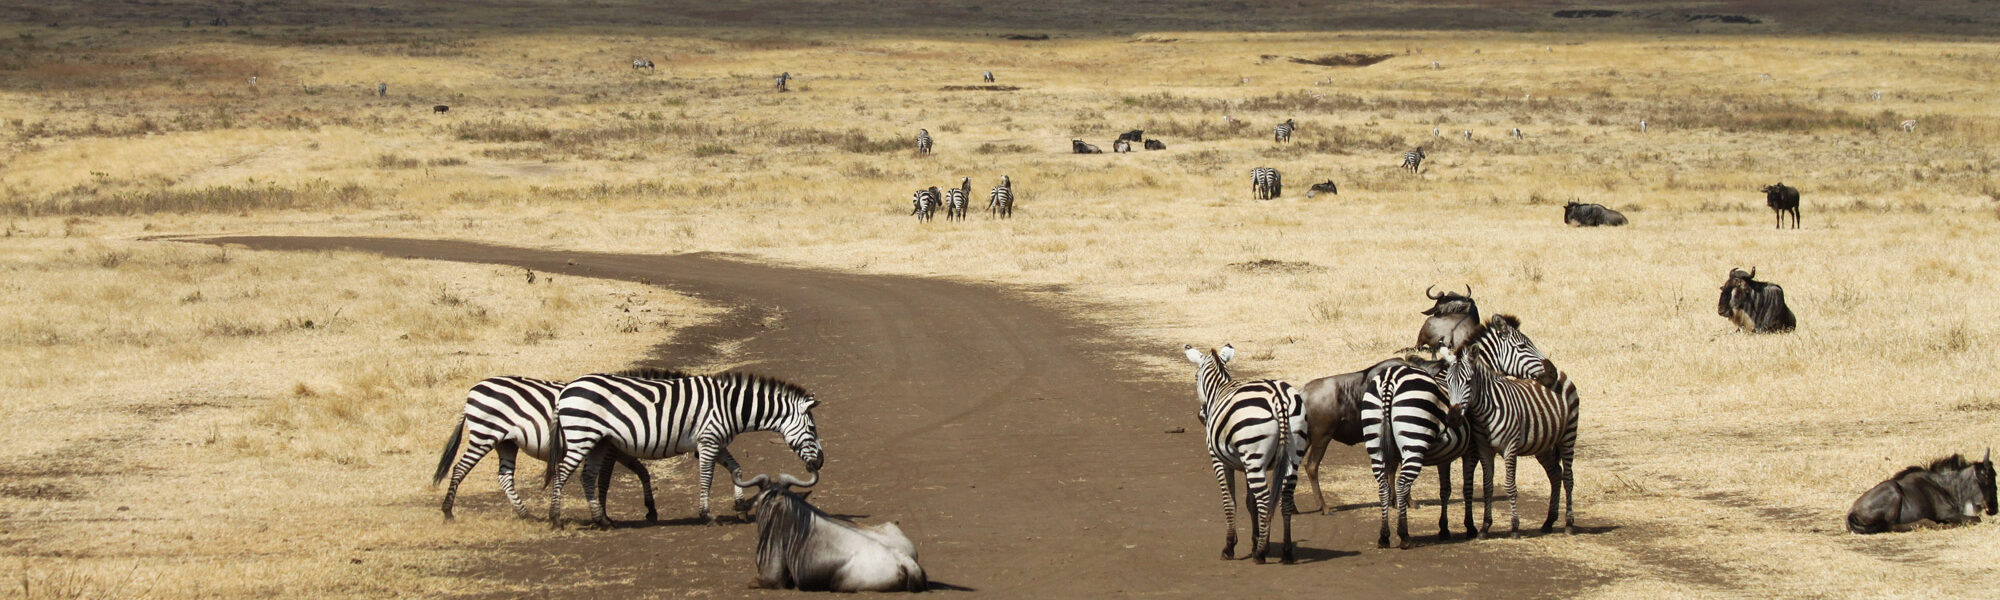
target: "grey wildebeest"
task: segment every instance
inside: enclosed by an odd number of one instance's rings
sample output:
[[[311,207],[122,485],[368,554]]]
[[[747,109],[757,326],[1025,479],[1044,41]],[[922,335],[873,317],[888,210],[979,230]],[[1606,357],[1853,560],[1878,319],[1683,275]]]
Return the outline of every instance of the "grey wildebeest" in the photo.
[[[1338,195],[1337,186],[1333,180],[1329,179],[1321,183],[1312,184],[1306,195],[1309,198],[1323,192]]]
[[[1732,269],[1726,282],[1721,288],[1718,304],[1718,314],[1727,318],[1741,330],[1755,333],[1788,332],[1797,328],[1796,318],[1785,302],[1782,288],[1776,284],[1754,280],[1756,270],[1754,266],[1749,272],[1738,269]]]
[[[435,105],[432,109],[434,113],[441,114],[448,112],[450,109],[448,105]]]
[[[1797,189],[1786,185],[1781,182],[1776,184],[1764,187],[1761,191],[1767,193],[1767,206],[1774,210],[1776,218],[1776,228],[1782,228],[1784,214],[1788,212],[1793,216],[1794,229],[1799,228],[1800,212],[1800,195]]]
[[[1434,300],[1434,306],[1421,313],[1427,316],[1418,334],[1415,349],[1440,348],[1447,351],[1455,351],[1461,348],[1479,328],[1480,316],[1477,306],[1471,296],[1472,291],[1467,284],[1465,295],[1454,292],[1432,293],[1432,288],[1426,287],[1426,297]]]
[[[1926,524],[1945,525],[1978,523],[1981,510],[1990,516],[2000,512],[2000,498],[1996,498],[1995,468],[1988,448],[1985,458],[1978,462],[1970,462],[1958,454],[1934,461],[1927,467],[1913,466],[1874,486],[1857,499],[1847,516],[1846,528],[1853,533],[1868,534],[1892,531],[1907,531]]]
[[[1564,208],[1564,223],[1573,226],[1619,226],[1626,225],[1628,221],[1622,213],[1599,204],[1582,204],[1571,200]]]
[[[1143,130],[1133,130],[1120,134],[1117,139],[1119,140],[1131,142],[1143,142]]]
[[[1142,143],[1145,150],[1163,150],[1167,148],[1162,142],[1156,139],[1147,139]]]
[[[1080,154],[1084,154],[1103,153],[1099,147],[1086,143],[1081,140],[1072,140],[1073,153]]]
[[[733,481],[739,487],[758,490],[753,498],[758,539],[756,560],[758,573],[749,586],[755,588],[848,592],[869,591],[924,591],[928,586],[926,575],[918,563],[915,546],[892,521],[865,527],[818,510],[790,488],[809,488],[819,481],[816,471],[804,482],[782,473],[774,480],[767,475]]]

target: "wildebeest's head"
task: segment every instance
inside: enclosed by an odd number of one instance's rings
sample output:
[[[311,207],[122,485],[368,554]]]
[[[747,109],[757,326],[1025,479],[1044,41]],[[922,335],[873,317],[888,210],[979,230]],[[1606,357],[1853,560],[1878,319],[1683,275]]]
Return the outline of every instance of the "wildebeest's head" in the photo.
[[[1420,313],[1425,315],[1434,316],[1453,314],[1464,314],[1471,315],[1474,320],[1478,320],[1478,310],[1471,296],[1472,292],[1468,284],[1466,288],[1466,293],[1462,295],[1455,292],[1432,293],[1432,287],[1427,287],[1426,294],[1427,298],[1434,300],[1434,306]]]
[[[1769,194],[1774,194],[1781,193],[1786,187],[1782,182],[1771,185],[1767,185],[1759,190]]]

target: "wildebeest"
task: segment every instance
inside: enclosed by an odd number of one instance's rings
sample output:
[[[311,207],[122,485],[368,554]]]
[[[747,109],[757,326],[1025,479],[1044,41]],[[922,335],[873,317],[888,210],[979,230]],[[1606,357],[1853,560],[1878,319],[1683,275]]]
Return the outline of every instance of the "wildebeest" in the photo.
[[[1113,153],[1126,152],[1131,152],[1131,142],[1123,139],[1113,141]]]
[[[1086,143],[1081,140],[1073,140],[1073,153],[1083,154],[1103,153],[1099,147]]]
[[[1434,294],[1429,286],[1426,290],[1426,297],[1434,301],[1434,306],[1420,313],[1428,316],[1419,331],[1415,349],[1440,348],[1446,351],[1456,351],[1469,341],[1473,333],[1479,329],[1480,315],[1468,283],[1464,295],[1448,291]]]
[[[1988,515],[2000,514],[2000,498],[1996,498],[1995,469],[1989,448],[1981,462],[1970,462],[1957,454],[1934,461],[1927,467],[1911,466],[1871,488],[1856,500],[1847,516],[1846,528],[1853,533],[1870,534],[1891,531],[1908,531],[1924,524],[1948,525],[1978,523],[1981,510]]]
[[[1793,217],[1794,229],[1799,228],[1800,213],[1799,209],[1800,201],[1799,190],[1781,183],[1764,187],[1761,191],[1767,193],[1767,205],[1774,211],[1776,218],[1776,228],[1782,228],[1783,217],[1788,210]]]
[[[924,591],[928,586],[926,575],[918,563],[915,546],[892,521],[867,527],[830,515],[806,502],[803,496],[792,491],[791,487],[810,488],[820,479],[815,471],[809,480],[801,481],[781,472],[775,480],[764,474],[748,480],[734,479],[736,486],[759,490],[753,498],[758,533],[757,574],[749,587],[847,592],[870,591]]]
[[[432,109],[434,113],[440,114],[448,112],[450,109],[450,107],[446,105],[435,105]]]
[[[1741,329],[1755,333],[1788,332],[1796,329],[1796,318],[1785,302],[1782,288],[1776,284],[1754,280],[1756,270],[1754,266],[1748,273],[1738,269],[1732,269],[1726,282],[1721,288],[1718,304],[1718,314],[1727,318]]]
[[[1162,142],[1156,139],[1147,139],[1142,143],[1145,150],[1163,150],[1167,148]]]
[[[1564,223],[1573,226],[1619,226],[1626,225],[1628,221],[1622,213],[1599,204],[1582,204],[1572,200],[1564,208]]]
[[[1324,182],[1312,184],[1307,193],[1306,196],[1310,198],[1322,192],[1338,195],[1337,187],[1334,181],[1330,179]]]
[[[1120,140],[1132,142],[1143,142],[1143,130],[1132,130],[1119,135],[1117,139]]]

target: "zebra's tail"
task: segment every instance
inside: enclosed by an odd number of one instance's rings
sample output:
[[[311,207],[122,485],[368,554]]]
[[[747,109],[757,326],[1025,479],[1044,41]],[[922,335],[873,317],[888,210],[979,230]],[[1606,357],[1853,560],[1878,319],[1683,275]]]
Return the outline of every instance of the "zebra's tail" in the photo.
[[[438,485],[447,476],[451,469],[454,461],[458,455],[466,424],[466,417],[462,414],[458,422],[454,427],[442,454],[435,473],[432,485]]]
[[[560,409],[552,411],[547,445],[549,458],[545,465],[544,481],[543,485],[545,489],[553,484],[557,472],[566,455],[565,439],[560,420]]]
[[[1297,512],[1292,496],[1294,471],[1291,431],[1291,418],[1301,403],[1290,386],[1286,384],[1276,398],[1283,407],[1278,411],[1278,424],[1279,434],[1277,450],[1279,459],[1277,473],[1277,482],[1279,493],[1277,513]]]

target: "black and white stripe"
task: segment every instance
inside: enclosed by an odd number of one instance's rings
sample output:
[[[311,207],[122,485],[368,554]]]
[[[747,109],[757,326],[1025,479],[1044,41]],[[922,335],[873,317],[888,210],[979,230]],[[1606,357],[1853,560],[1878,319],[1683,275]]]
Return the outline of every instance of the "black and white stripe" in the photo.
[[[1011,218],[1015,198],[1011,186],[1011,182],[1008,176],[1003,175],[1000,185],[992,189],[989,198],[989,215],[1005,218]]]
[[[1426,156],[1421,146],[1404,154],[1401,168],[1409,171],[1414,174],[1418,173]]]
[[[1274,141],[1280,143],[1285,143],[1289,142],[1295,125],[1294,120],[1289,118],[1285,121],[1274,128]]]
[[[1258,200],[1267,200],[1279,197],[1282,191],[1282,182],[1281,175],[1276,169],[1267,167],[1259,167],[1251,169],[1251,175],[1253,186],[1253,193]]]
[[[775,77],[775,89],[779,92],[784,92],[788,91],[788,83],[792,76],[790,76],[789,72],[785,72]]]
[[[913,195],[912,199],[913,209],[911,214],[917,217],[920,222],[927,222],[932,220],[935,211],[941,203],[939,190],[935,186],[925,189],[919,189]]]
[[[921,129],[916,139],[917,151],[921,154],[930,154],[932,150],[933,141],[931,136],[926,129]]]
[[[1390,537],[1389,512],[1395,509],[1401,549],[1411,548],[1406,512],[1412,503],[1412,488],[1425,466],[1437,466],[1440,492],[1439,537],[1449,539],[1450,463],[1456,460],[1465,463],[1464,493],[1467,536],[1473,535],[1471,497],[1471,450],[1476,448],[1475,433],[1461,416],[1452,412],[1435,373],[1417,365],[1399,361],[1383,364],[1370,373],[1360,403],[1360,421],[1364,447],[1369,455],[1371,472],[1376,479],[1381,510],[1381,520],[1378,547],[1388,547]]]
[[[1204,425],[1212,465],[1223,492],[1223,505],[1228,531],[1222,557],[1230,559],[1237,540],[1235,524],[1236,490],[1232,471],[1243,471],[1246,488],[1253,503],[1253,559],[1262,564],[1268,551],[1268,540],[1274,518],[1283,520],[1284,540],[1280,559],[1287,564],[1293,561],[1290,515],[1297,511],[1291,499],[1297,483],[1297,467],[1307,448],[1303,400],[1292,385],[1278,380],[1233,381],[1224,366],[1234,356],[1232,345],[1205,353],[1184,345],[1186,356],[1198,366],[1196,392],[1203,403],[1197,415]]]
[[[516,454],[523,451],[537,460],[547,461],[548,430],[556,399],[565,383],[518,376],[498,376],[479,381],[468,392],[461,417],[446,445],[434,476],[433,485],[442,482],[449,474],[450,482],[441,507],[446,519],[451,519],[459,485],[475,465],[488,453],[498,449],[498,482],[518,515],[525,518],[529,513],[513,486]],[[650,475],[644,464],[626,454],[615,453],[612,459],[626,466],[636,474],[645,489],[645,502],[649,521],[657,520]],[[601,495],[609,486],[610,474],[607,470],[596,486],[587,486],[586,493]],[[459,453],[461,441],[465,442],[465,452]],[[659,371],[658,376],[674,375]]]
[[[995,82],[995,77],[992,71],[988,70],[983,72],[983,78],[984,82],[989,83]]]
[[[595,470],[597,462],[584,459],[603,446],[645,459],[665,458],[695,452],[699,478],[699,516],[713,522],[708,498],[716,464],[726,467],[734,479],[741,479],[741,469],[726,447],[735,436],[750,431],[777,431],[811,471],[819,471],[824,459],[811,410],[817,403],[812,394],[795,385],[769,377],[743,373],[660,379],[603,374],[587,375],[565,385],[556,402],[555,425],[550,435],[552,466],[546,478],[550,486],[550,519],[552,527],[560,528],[561,489],[579,466]],[[601,503],[592,502],[592,513],[599,524],[609,524]],[[742,489],[735,488],[738,509],[743,507]]]
[[[1516,465],[1518,456],[1533,455],[1542,465],[1551,485],[1547,518],[1541,529],[1551,531],[1557,516],[1557,498],[1561,498],[1565,515],[1565,533],[1573,532],[1573,462],[1580,404],[1577,390],[1567,377],[1544,358],[1540,380],[1509,378],[1499,367],[1507,362],[1504,357],[1532,346],[1512,323],[1493,323],[1459,354],[1446,353],[1450,366],[1445,377],[1445,390],[1453,407],[1467,416],[1473,427],[1482,433],[1484,446],[1478,454],[1486,469],[1484,480],[1485,511],[1483,531],[1490,531],[1493,471],[1490,459],[1497,454],[1504,460],[1507,471],[1505,486],[1512,515],[1512,537],[1519,534],[1518,489],[1516,485]],[[1498,354],[1483,358],[1473,351],[1480,346],[1503,348]]]
[[[634,69],[644,69],[651,70],[655,69],[655,65],[652,60],[641,58],[634,58],[632,65]]]
[[[945,202],[947,221],[961,221],[966,219],[971,187],[969,178],[963,178],[960,187],[947,190]]]

